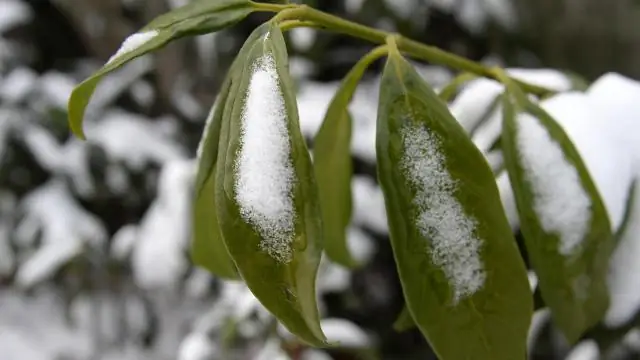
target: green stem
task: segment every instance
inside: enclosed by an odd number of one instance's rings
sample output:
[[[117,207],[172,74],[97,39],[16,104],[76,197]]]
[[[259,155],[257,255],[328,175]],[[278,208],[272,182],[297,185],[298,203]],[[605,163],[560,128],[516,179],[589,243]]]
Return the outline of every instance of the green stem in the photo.
[[[298,27],[305,27],[321,29],[325,29],[325,27],[319,24],[310,21],[290,20],[287,20],[280,22],[279,26],[281,30],[281,31],[285,32]]]
[[[252,3],[256,11],[280,12],[276,17],[278,21],[289,20],[298,20],[311,22],[319,27],[379,44],[385,44],[388,37],[393,36],[399,50],[412,57],[430,62],[434,64],[444,65],[458,70],[472,73],[499,81],[494,70],[481,64],[465,58],[442,50],[433,46],[426,45],[398,34],[391,33],[356,23],[341,18],[318,10],[305,5],[282,5],[259,3]],[[541,96],[549,96],[555,91],[515,79],[509,78],[526,92]]]

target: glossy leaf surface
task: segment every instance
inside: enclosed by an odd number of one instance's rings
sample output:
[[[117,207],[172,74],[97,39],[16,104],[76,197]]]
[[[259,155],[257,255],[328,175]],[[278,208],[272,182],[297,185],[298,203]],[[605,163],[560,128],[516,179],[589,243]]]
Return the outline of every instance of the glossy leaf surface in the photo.
[[[539,106],[531,102],[521,93],[512,94],[516,102],[509,94],[503,95],[503,132],[501,141],[507,169],[514,193],[527,252],[539,280],[539,288],[545,304],[550,308],[553,318],[569,342],[575,343],[586,330],[597,324],[602,318],[609,304],[606,282],[609,261],[613,247],[613,238],[609,218],[601,198],[577,150],[561,126]],[[546,139],[536,147],[535,155],[527,158],[542,159],[550,164],[541,171],[526,170],[532,165],[526,165],[523,150],[523,138],[532,136],[532,129],[518,129],[531,121],[537,121],[544,134],[537,139]],[[535,183],[544,184],[544,194],[536,194]],[[564,204],[555,203],[567,193],[572,194]],[[582,215],[575,208],[578,203],[584,203]],[[567,244],[567,239],[574,238],[570,248]],[[526,113],[518,116],[518,110]]]
[[[526,341],[533,305],[526,271],[502,207],[494,177],[483,155],[473,144],[461,126],[451,115],[443,102],[407,62],[398,53],[392,53],[385,67],[380,87],[377,133],[378,176],[385,198],[392,246],[408,310],[440,359],[525,359]]]
[[[175,10],[160,16],[124,41],[119,51],[98,71],[78,85],[73,91],[69,99],[68,114],[70,127],[74,134],[83,140],[85,136],[82,125],[85,111],[96,88],[104,76],[136,58],[158,49],[172,41],[188,35],[196,35],[214,32],[234,24],[248,15],[252,10],[247,0],[197,0]]]
[[[226,246],[246,284],[260,302],[294,334],[304,341],[315,346],[328,345],[320,327],[316,296],[315,281],[322,249],[322,225],[316,183],[309,153],[299,127],[298,114],[293,85],[288,73],[288,60],[284,40],[279,27],[266,24],[255,31],[261,32],[261,38],[253,44],[242,70],[241,81],[236,89],[232,89],[230,98],[233,105],[225,110],[221,142],[226,144],[225,149],[220,149],[216,174],[217,179],[216,196],[218,216]],[[266,162],[250,160],[244,149],[251,148],[250,140],[262,142],[266,147],[255,147],[252,156],[264,156]],[[275,125],[255,134],[249,126],[261,125],[263,121],[271,121]],[[265,202],[251,198],[256,208],[246,207],[247,198],[258,194],[271,199]],[[269,182],[261,192],[246,191],[253,181],[262,186],[263,182]],[[246,125],[252,115],[246,113],[252,111],[256,114],[256,124]],[[245,179],[246,171],[258,171],[253,179]],[[285,209],[279,212],[269,208],[262,208],[262,204]],[[267,153],[275,145],[278,154]],[[257,168],[246,168],[246,160]],[[276,213],[280,218],[269,218]],[[284,194],[274,190],[287,190]],[[275,155],[279,158],[272,164]],[[279,167],[275,171],[270,166]]]
[[[352,120],[348,112],[348,106],[360,80],[369,65],[386,52],[384,48],[377,48],[359,61],[351,70],[343,80],[340,87],[331,101],[322,124],[314,140],[313,153],[313,164],[317,180],[325,237],[324,248],[327,255],[330,259],[346,267],[355,267],[359,265],[350,253],[348,248],[347,229],[351,219],[352,205],[351,182],[352,173],[351,142]]]
[[[221,134],[223,123],[223,117],[227,104],[230,100],[229,94],[233,89],[237,89],[241,76],[244,63],[252,44],[260,37],[261,31],[258,30],[251,34],[239,52],[228,72],[205,126],[199,150],[199,160],[194,193],[193,232],[190,252],[193,262],[209,271],[213,274],[228,279],[238,279],[239,277],[233,261],[229,255],[223,240],[218,221],[215,199],[216,178],[215,172],[219,146],[224,148],[227,140],[226,136],[221,139]]]

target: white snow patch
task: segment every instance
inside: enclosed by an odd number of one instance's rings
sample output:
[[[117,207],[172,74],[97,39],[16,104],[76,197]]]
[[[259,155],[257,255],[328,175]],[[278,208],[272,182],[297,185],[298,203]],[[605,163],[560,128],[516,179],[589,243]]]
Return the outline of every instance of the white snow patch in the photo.
[[[76,82],[69,76],[57,71],[49,71],[40,77],[37,86],[37,92],[53,106],[62,109],[67,109],[69,98],[76,84]]]
[[[534,312],[528,332],[527,339],[527,346],[528,352],[531,352],[536,339],[546,323],[550,321],[551,315],[549,308],[545,308]]]
[[[166,163],[163,167],[159,177],[158,196],[142,219],[138,233],[138,241],[132,255],[132,263],[134,279],[140,288],[149,289],[175,286],[188,267],[188,261],[184,253],[187,245],[190,232],[189,208],[191,204],[191,187],[195,174],[195,164],[191,161],[179,160]]]
[[[370,337],[357,325],[347,320],[336,318],[327,318],[321,320],[321,327],[326,336],[328,341],[338,343],[341,348],[369,348],[372,344]]]
[[[500,138],[502,131],[502,107],[499,103],[488,117],[473,133],[472,140],[478,149],[485,154],[489,152],[494,143]]]
[[[306,51],[310,49],[313,45],[315,41],[316,37],[316,30],[314,29],[303,27],[299,27],[291,30],[290,32],[291,40],[296,49],[300,51]]]
[[[138,227],[132,224],[128,224],[120,228],[113,236],[111,242],[110,252],[110,256],[114,259],[120,261],[125,261],[129,257],[133,250],[135,246],[136,242],[138,238]]]
[[[280,88],[275,62],[271,54],[266,54],[254,63],[243,110],[240,140],[241,145],[235,165],[236,175],[235,189],[236,197],[243,219],[254,226],[262,238],[260,248],[277,261],[283,263],[288,263],[292,257],[291,244],[293,240],[295,216],[292,191],[296,180],[290,156],[291,148],[287,124],[287,117],[283,94]]]
[[[520,225],[519,216],[516,203],[515,198],[508,174],[505,170],[497,178],[497,184],[499,191],[501,199],[502,204],[512,231],[516,231]]]
[[[65,183],[58,179],[54,179],[27,195],[21,204],[26,214],[23,221],[37,226],[42,232],[42,246],[20,266],[16,276],[16,283],[23,287],[29,287],[49,277],[62,265],[75,256],[81,253],[85,245],[97,246],[106,240],[106,231],[98,218],[82,209],[70,193]]]
[[[90,133],[88,141],[96,143],[106,151],[110,161],[117,162],[124,162],[130,169],[141,170],[149,163],[155,163],[162,164],[169,161],[182,159],[186,156],[185,151],[176,144],[175,140],[163,134],[158,122],[154,122],[147,118],[122,111],[111,111],[105,115],[99,123],[87,124],[87,133]]]
[[[585,340],[576,345],[573,349],[564,360],[596,360],[600,359],[600,351],[598,346],[595,340],[589,339],[591,340]]]
[[[601,118],[588,97],[584,93],[574,92],[567,92],[555,96],[542,102],[541,105],[563,128],[577,149],[598,190],[606,207],[614,232],[620,225],[624,216],[628,191],[632,182],[633,174],[631,153],[611,138],[611,128],[615,126],[615,122],[609,120],[618,118],[609,117]]]
[[[219,356],[217,347],[210,337],[204,333],[195,332],[188,335],[182,342],[178,350],[177,360],[207,360]]]
[[[440,148],[440,139],[436,134],[430,133],[424,126],[406,122],[401,129],[404,151],[400,165],[408,180],[417,192],[413,200],[414,205],[419,213],[415,221],[421,235],[430,241],[428,245],[432,262],[441,268],[449,281],[454,294],[454,303],[472,295],[484,285],[486,276],[480,256],[482,241],[475,236],[477,220],[469,216],[455,196],[457,184],[446,168],[446,159]]]
[[[317,133],[321,126],[330,102],[334,94],[338,88],[338,82],[326,84],[312,82],[314,83],[302,83],[297,95],[297,102],[299,110],[300,125],[302,133],[309,138],[313,138]]]
[[[345,3],[345,7],[347,12],[352,14],[354,13],[358,13],[361,9],[365,1],[366,0],[346,0]]]
[[[612,327],[618,327],[630,321],[636,313],[640,306],[640,264],[638,260],[640,256],[640,183],[636,182],[635,194],[631,202],[633,207],[630,209],[629,218],[626,227],[621,236],[609,263],[609,273],[607,279],[607,284],[609,288],[610,304],[604,319],[605,325]]]
[[[640,123],[638,119],[640,115],[640,103],[638,99],[640,95],[640,83],[634,80],[615,73],[609,73],[602,76],[592,84],[586,93],[593,108],[606,130],[606,134],[624,151],[632,155],[636,174],[640,174]]]
[[[384,197],[380,187],[376,184],[374,180],[366,176],[356,175],[352,177],[353,207],[353,213],[352,220],[353,224],[368,228],[380,234],[388,234],[388,227]]]
[[[10,72],[0,85],[0,97],[5,101],[12,103],[16,103],[24,100],[30,93],[36,84],[38,75],[31,69],[27,67],[19,67]]]
[[[347,230],[347,243],[349,251],[353,255],[354,259],[360,263],[366,263],[373,257],[375,250],[375,245],[373,239],[366,233],[358,227],[354,226],[350,226]]]
[[[450,110],[452,114],[469,134],[472,129],[476,128],[491,105],[499,95],[503,87],[493,80],[483,79],[477,79],[468,83],[450,105]]]
[[[154,38],[159,35],[159,32],[155,30],[151,30],[147,31],[133,34],[126,38],[116,53],[112,56],[111,56],[106,65],[110,64],[118,58],[135,50],[144,45],[150,41]]]
[[[566,158],[560,146],[550,135],[547,130],[538,119],[528,114],[522,114],[517,121],[517,146],[526,179],[530,183],[534,196],[534,209],[540,221],[541,225],[546,232],[558,234],[560,238],[558,251],[563,255],[568,256],[575,253],[588,231],[591,221],[591,200],[583,187],[577,170]]]
[[[24,2],[12,0],[4,0],[0,2],[0,33],[10,30],[19,25],[27,23],[33,19],[33,14],[30,7],[26,4]]]

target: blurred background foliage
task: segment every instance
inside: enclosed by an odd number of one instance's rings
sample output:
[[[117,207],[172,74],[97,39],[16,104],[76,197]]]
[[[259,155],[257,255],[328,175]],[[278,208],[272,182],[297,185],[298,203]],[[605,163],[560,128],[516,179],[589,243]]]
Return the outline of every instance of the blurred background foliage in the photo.
[[[194,166],[192,161],[208,111],[225,72],[247,34],[268,15],[256,13],[234,27],[217,34],[180,40],[123,68],[100,87],[88,116],[88,143],[71,138],[66,123],[66,101],[72,87],[103,64],[117,50],[124,38],[158,15],[189,0],[0,0],[0,299],[0,353],[5,360],[74,359],[287,359],[435,359],[418,330],[397,333],[390,327],[404,304],[388,240],[372,155],[354,145],[356,211],[350,237],[360,256],[368,259],[366,266],[353,272],[326,263],[319,278],[324,316],[335,320],[332,328],[345,347],[327,352],[305,350],[278,330],[244,287],[234,283],[223,284],[190,265],[186,255],[189,238],[189,188]],[[395,31],[474,60],[512,67],[561,69],[591,81],[609,70],[637,78],[640,74],[640,6],[629,0],[308,0],[310,6],[369,25]],[[355,62],[371,48],[371,44],[337,35],[300,29],[290,32],[291,69],[301,89],[300,112],[313,133],[336,84]],[[563,359],[569,350],[547,321],[536,338],[532,359]],[[381,63],[373,65],[358,102],[365,133],[375,116],[375,82]],[[423,66],[423,74],[435,86],[443,85],[452,75],[446,68]],[[624,356],[636,356],[630,347]]]

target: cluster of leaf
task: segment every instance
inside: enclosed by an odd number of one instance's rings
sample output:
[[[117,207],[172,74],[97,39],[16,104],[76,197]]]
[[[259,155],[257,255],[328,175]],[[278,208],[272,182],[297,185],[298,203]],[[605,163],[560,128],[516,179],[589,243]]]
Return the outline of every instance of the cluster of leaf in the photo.
[[[320,131],[314,140],[313,163],[301,134],[292,82],[289,77],[286,46],[276,17],[253,31],[236,57],[210,116],[203,138],[195,191],[193,262],[226,279],[242,279],[260,302],[290,331],[313,346],[330,346],[321,330],[314,284],[322,250],[334,261],[351,268],[359,265],[347,251],[345,232],[351,218],[351,165],[349,153],[352,126],[347,106],[365,69],[380,56],[387,56],[380,86],[376,144],[378,179],[384,194],[392,247],[407,306],[399,323],[414,322],[441,359],[526,359],[527,336],[534,308],[534,295],[530,288],[524,260],[520,254],[503,207],[492,170],[484,156],[449,111],[444,100],[461,81],[457,81],[438,96],[399,51],[392,39],[360,60],[348,74],[330,104]],[[500,69],[493,74],[507,87],[502,97],[503,131],[499,143],[514,193],[527,254],[539,281],[540,295],[568,342],[574,343],[602,320],[608,308],[606,277],[615,239],[604,203],[582,159],[562,127]],[[266,239],[259,226],[247,218],[237,199],[238,156],[242,145],[244,111],[254,70],[266,56],[275,62],[274,74],[284,106],[282,117],[288,134],[289,154],[285,154],[293,169],[293,227],[286,260],[268,253],[261,244]],[[551,139],[561,150],[560,158],[578,173],[578,185],[587,195],[589,219],[576,251],[562,251],[562,234],[544,224],[536,207],[535,179],[526,170],[517,140],[518,113],[534,116]],[[104,67],[74,90],[68,106],[72,131],[84,138],[81,124],[85,107],[101,77],[131,60],[182,36],[216,31],[242,19],[254,10],[253,4],[244,0],[194,1],[149,23]],[[432,183],[411,172],[424,172],[435,179]],[[414,135],[425,143],[411,144]],[[419,149],[409,155],[409,145]]]

